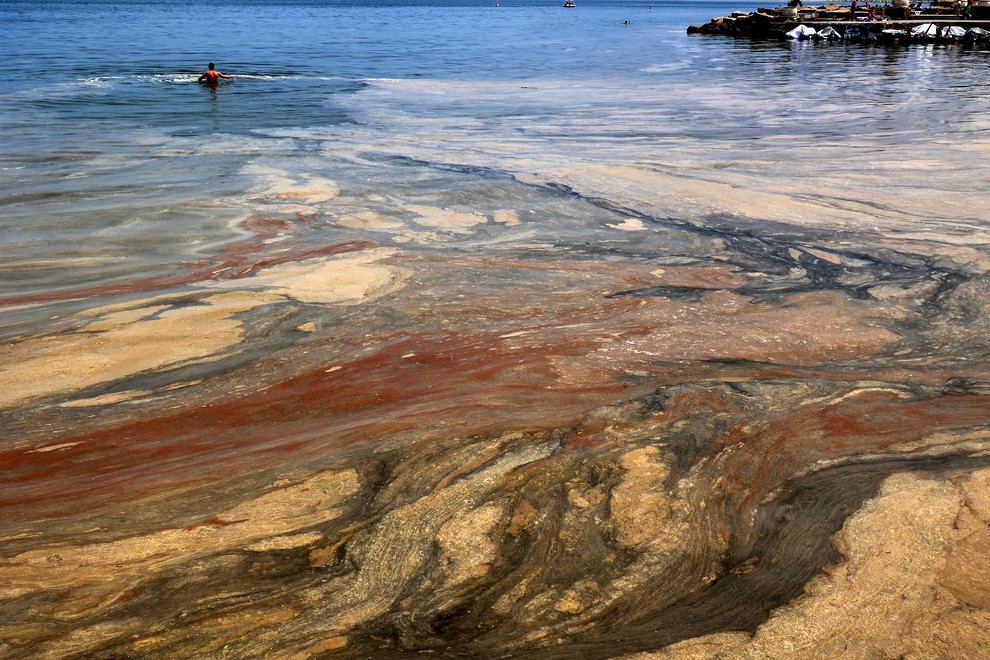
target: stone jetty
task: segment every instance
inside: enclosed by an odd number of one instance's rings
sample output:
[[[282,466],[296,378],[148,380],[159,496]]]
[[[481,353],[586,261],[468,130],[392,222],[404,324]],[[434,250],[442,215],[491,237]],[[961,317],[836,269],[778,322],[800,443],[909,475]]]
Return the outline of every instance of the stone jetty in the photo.
[[[855,7],[849,4],[828,4],[817,6],[804,6],[793,0],[789,5],[772,8],[761,8],[753,12],[736,11],[727,16],[717,17],[705,24],[688,26],[688,33],[714,34],[771,39],[802,38],[821,33],[834,37],[855,38],[896,42],[927,41],[981,41],[987,38],[981,31],[990,31],[990,0],[976,0],[967,13],[956,14],[957,9],[953,2],[911,3],[907,0],[893,0],[892,4],[872,4],[864,2]],[[792,32],[801,25],[812,29],[799,31],[796,35]],[[947,30],[954,27],[962,30]]]

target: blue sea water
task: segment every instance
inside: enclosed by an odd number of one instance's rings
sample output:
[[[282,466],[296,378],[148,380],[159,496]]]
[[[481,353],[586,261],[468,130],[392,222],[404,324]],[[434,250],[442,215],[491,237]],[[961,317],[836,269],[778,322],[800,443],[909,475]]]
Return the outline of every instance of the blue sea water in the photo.
[[[550,183],[554,163],[606,167],[625,164],[687,171],[751,161],[768,183],[795,174],[789,155],[823,142],[833,145],[830,157],[841,163],[844,150],[924,154],[941,145],[957,145],[988,130],[982,119],[990,93],[985,73],[990,53],[980,48],[929,46],[882,49],[859,45],[764,42],[686,34],[686,26],[759,5],[745,0],[579,0],[574,10],[555,0],[345,0],[93,1],[0,0],[0,269],[0,296],[22,295],[162,273],[240,236],[239,222],[260,212],[273,185],[328,180],[344,192],[338,212],[376,211],[399,217],[407,206],[423,203],[485,210],[506,195],[521,194],[514,186],[521,174]],[[547,212],[546,233],[579,241],[592,219]],[[470,247],[471,241],[456,233],[432,237],[393,234],[374,238],[438,247]],[[209,60],[234,77],[212,90],[195,82]],[[352,239],[362,232],[329,221],[323,229]],[[835,163],[800,164],[806,175],[829,172]],[[688,213],[673,200],[670,214]],[[268,204],[269,213],[293,211]]]
[[[351,95],[373,78],[524,81],[555,80],[622,80],[631,85],[653,83],[664,66],[679,71],[677,78],[703,73],[712,53],[697,39],[685,39],[685,26],[747,5],[722,2],[668,2],[654,6],[644,2],[596,0],[581,3],[579,11],[564,11],[556,0],[475,1],[455,0],[265,2],[225,0],[207,5],[183,0],[160,2],[39,2],[17,0],[0,3],[0,17],[5,35],[0,52],[6,73],[0,85],[4,100],[5,136],[43,125],[66,130],[160,128],[177,135],[199,135],[218,131],[242,133],[270,127],[311,127],[356,120],[348,110]],[[192,81],[214,59],[219,69],[237,75],[237,81],[224,84],[221,95],[209,96]]]

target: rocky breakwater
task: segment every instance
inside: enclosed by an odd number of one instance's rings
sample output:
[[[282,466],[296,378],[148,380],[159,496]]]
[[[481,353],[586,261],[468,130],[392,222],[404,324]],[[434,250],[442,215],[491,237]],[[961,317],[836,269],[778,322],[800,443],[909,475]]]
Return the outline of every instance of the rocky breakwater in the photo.
[[[820,21],[833,22],[851,21],[853,17],[849,6],[827,4],[820,6],[814,6],[763,8],[758,9],[754,12],[732,12],[729,16],[717,17],[705,24],[688,26],[687,33],[718,34],[764,38],[783,38],[787,30],[802,22]]]
[[[956,15],[953,7],[934,4],[922,13],[915,13],[906,0],[895,0],[892,4],[852,12],[849,6],[830,4],[819,6],[790,6],[767,9],[761,8],[754,12],[733,12],[729,16],[717,17],[705,24],[688,26],[687,33],[693,33],[781,39],[794,38],[837,39],[841,37],[847,40],[894,43],[921,42],[986,42],[990,37],[990,3],[974,6],[968,16]],[[953,31],[945,31],[954,25]]]
[[[688,33],[737,35],[742,36],[757,36],[768,37],[781,30],[780,26],[782,19],[778,9],[776,15],[769,10],[761,9],[755,12],[733,12],[728,16],[714,18],[706,24],[689,26],[687,29]]]

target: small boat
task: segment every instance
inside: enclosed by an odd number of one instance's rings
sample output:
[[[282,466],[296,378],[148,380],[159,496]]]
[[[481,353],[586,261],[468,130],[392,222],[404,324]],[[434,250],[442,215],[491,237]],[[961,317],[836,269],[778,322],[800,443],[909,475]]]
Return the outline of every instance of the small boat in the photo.
[[[813,39],[820,40],[832,41],[831,40],[841,39],[843,37],[840,33],[830,26],[826,26],[813,35]]]
[[[789,39],[802,40],[814,38],[817,32],[816,28],[809,27],[801,24],[784,35]]]
[[[575,3],[571,0],[567,0],[562,6],[566,8],[572,8],[576,7]]]
[[[881,43],[891,45],[906,43],[910,40],[910,33],[904,29],[883,29],[878,36],[878,42]]]
[[[968,42],[985,41],[990,41],[990,32],[984,29],[976,27],[976,28],[967,29],[963,39]]]
[[[943,26],[939,31],[939,35],[943,40],[952,41],[956,41],[962,38],[966,34],[966,29],[958,26]]]
[[[932,23],[925,23],[911,28],[910,33],[912,40],[918,42],[934,42],[938,36],[938,27]]]
[[[845,29],[843,36],[844,40],[857,42],[862,41],[867,42],[872,41],[872,34],[867,28],[856,26],[850,26]]]

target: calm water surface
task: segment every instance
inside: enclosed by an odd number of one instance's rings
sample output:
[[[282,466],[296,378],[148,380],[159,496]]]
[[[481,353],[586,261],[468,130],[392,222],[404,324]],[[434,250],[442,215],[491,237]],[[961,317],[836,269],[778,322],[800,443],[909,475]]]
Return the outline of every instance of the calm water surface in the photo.
[[[726,160],[765,160],[768,179],[788,174],[781,155],[826,142],[840,143],[851,134],[870,137],[850,150],[928,149],[931,144],[963,144],[974,131],[985,131],[987,51],[953,46],[880,49],[861,46],[755,42],[685,34],[685,26],[756,5],[719,2],[583,2],[573,11],[551,1],[462,2],[217,2],[46,2],[0,1],[0,55],[6,74],[0,84],[0,295],[13,296],[164,271],[192,255],[209,252],[238,235],[237,223],[257,212],[258,192],[278,176],[287,181],[317,175],[342,185],[364,186],[361,208],[385,210],[419,196],[456,196],[463,207],[482,207],[504,192],[507,179],[480,184],[476,174],[438,175],[430,166],[438,163],[497,172],[537,171],[528,160],[580,159],[607,164],[652,162],[667,149],[689,150]],[[237,78],[212,91],[194,82],[209,60]],[[584,232],[579,217],[553,231]],[[431,249],[457,245],[457,236],[431,243]],[[423,164],[413,175],[408,158]]]

